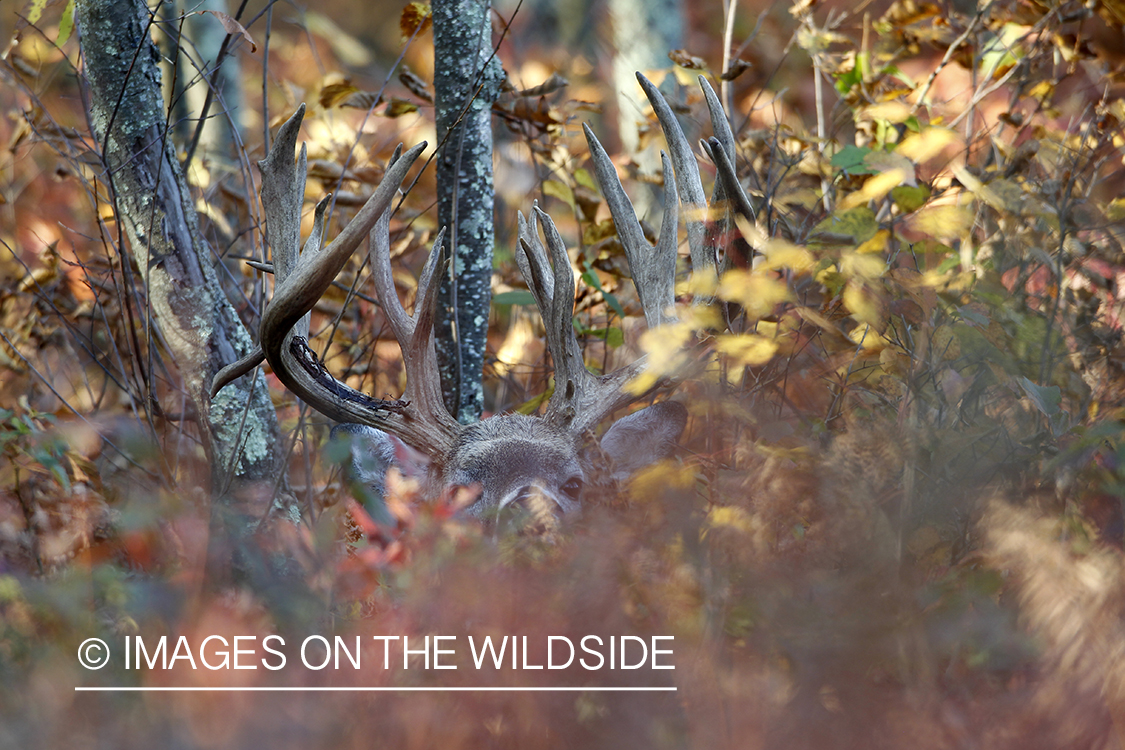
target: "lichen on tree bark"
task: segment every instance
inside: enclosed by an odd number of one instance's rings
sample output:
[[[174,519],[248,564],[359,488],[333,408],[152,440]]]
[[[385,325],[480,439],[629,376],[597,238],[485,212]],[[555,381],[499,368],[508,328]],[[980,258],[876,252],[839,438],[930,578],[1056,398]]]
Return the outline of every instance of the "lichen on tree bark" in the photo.
[[[231,386],[237,389],[212,406],[208,391],[215,372],[251,350],[252,342],[219,285],[212,251],[199,230],[192,199],[168,136],[160,82],[159,55],[149,35],[149,10],[138,0],[77,0],[76,10],[88,86],[91,126],[101,148],[105,178],[115,196],[118,220],[139,270],[154,319],[178,369],[184,389],[199,416],[199,434],[212,470],[213,491],[275,483],[278,467],[279,429],[265,380],[260,372]],[[242,422],[243,408],[250,406]]]
[[[433,4],[437,138],[443,146],[437,160],[439,224],[451,228],[447,246],[453,249],[452,271],[444,276],[436,325],[439,366],[446,405],[461,423],[479,420],[483,409],[483,390],[481,385],[491,293],[494,206],[491,115],[491,107],[499,95],[504,72],[493,52],[489,2],[485,0],[436,0]]]

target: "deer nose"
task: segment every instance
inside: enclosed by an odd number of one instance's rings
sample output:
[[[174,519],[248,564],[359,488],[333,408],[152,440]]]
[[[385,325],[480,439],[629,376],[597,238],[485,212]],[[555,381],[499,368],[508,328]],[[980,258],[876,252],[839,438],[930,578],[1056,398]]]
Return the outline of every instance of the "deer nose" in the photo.
[[[536,534],[550,533],[558,528],[562,521],[563,516],[576,512],[579,506],[564,493],[551,491],[536,481],[517,490],[512,500],[506,506],[517,513],[524,532]]]

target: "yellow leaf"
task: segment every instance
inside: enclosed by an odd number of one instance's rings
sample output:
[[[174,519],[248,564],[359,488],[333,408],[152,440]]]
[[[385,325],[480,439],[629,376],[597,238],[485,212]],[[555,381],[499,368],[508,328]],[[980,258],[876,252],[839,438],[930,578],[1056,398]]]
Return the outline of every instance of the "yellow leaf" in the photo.
[[[919,133],[910,133],[894,151],[909,159],[916,164],[921,164],[939,155],[944,149],[952,144],[959,144],[963,142],[961,136],[948,128],[936,127],[929,127]]]
[[[901,171],[904,176],[902,185],[917,186],[914,163],[901,154],[894,152],[874,151],[866,155],[863,160],[864,165],[874,172],[879,173],[885,173],[896,169]]]
[[[46,4],[46,0],[33,0],[27,12],[27,20],[30,25],[34,25],[38,23],[42,15],[42,13]]]
[[[1106,217],[1108,221],[1117,223],[1125,220],[1125,198],[1116,198],[1110,202],[1106,209]]]
[[[857,321],[867,324],[877,329],[882,327],[882,317],[879,302],[869,289],[863,283],[857,283],[854,279],[849,281],[843,292],[843,301]],[[869,336],[878,336],[873,331]]]
[[[865,279],[871,279],[881,277],[887,265],[882,257],[877,257],[870,254],[861,254],[857,252],[849,252],[842,255],[840,261],[840,272],[847,278],[858,277]]]
[[[724,300],[737,303],[742,306],[751,319],[759,318],[770,313],[778,303],[790,299],[790,292],[786,283],[775,276],[773,272],[765,269],[750,271],[735,269],[724,274],[719,284],[717,295]]]
[[[959,238],[965,234],[972,225],[974,218],[974,212],[965,206],[941,205],[924,208],[914,214],[909,221],[910,226],[913,230],[937,239],[951,238]]]
[[[799,273],[808,272],[815,264],[815,258],[807,249],[781,239],[775,238],[769,240],[764,246],[765,266],[771,269],[787,268]]]
[[[757,334],[743,334],[739,335],[729,335],[717,337],[716,344],[717,350],[731,357],[738,364],[742,366],[760,366],[769,362],[777,351],[779,345],[776,341]]]
[[[862,114],[874,120],[885,120],[894,123],[902,123],[909,119],[912,115],[911,108],[899,101],[888,101],[869,106],[862,110]]]
[[[682,490],[691,488],[695,481],[695,472],[691,467],[665,460],[652,464],[638,471],[629,481],[629,493],[634,502],[646,502],[659,497],[669,490]]]
[[[319,104],[325,109],[329,109],[339,104],[355,93],[360,90],[353,85],[349,79],[346,78],[341,81],[325,85],[322,88],[319,95]]]
[[[848,335],[849,339],[854,343],[860,346],[867,352],[880,352],[885,351],[890,342],[869,324],[861,324],[852,329]],[[880,360],[882,363],[882,355],[880,355]]]
[[[712,528],[729,528],[746,533],[752,533],[754,529],[752,518],[743,509],[732,506],[720,506],[711,509],[707,516],[707,525]]]
[[[692,274],[685,280],[676,283],[676,295],[685,294],[701,297],[712,297],[716,294],[718,286],[717,272],[712,266],[702,269],[694,269]]]
[[[688,364],[685,350],[695,331],[694,321],[689,317],[685,320],[667,324],[645,331],[638,342],[647,355],[646,368],[631,381],[624,386],[624,390],[635,395],[640,395],[646,393],[665,377],[674,375]]]
[[[860,254],[877,253],[881,253],[886,250],[890,236],[889,231],[884,229],[877,232],[876,235],[866,242],[862,243],[855,251]]]
[[[868,178],[859,190],[848,195],[840,201],[839,208],[845,210],[854,208],[873,200],[880,200],[894,188],[904,183],[909,175],[912,179],[913,175],[900,168],[896,167]]]
[[[413,102],[395,97],[393,97],[388,103],[383,114],[389,118],[394,118],[418,111],[418,105]]]

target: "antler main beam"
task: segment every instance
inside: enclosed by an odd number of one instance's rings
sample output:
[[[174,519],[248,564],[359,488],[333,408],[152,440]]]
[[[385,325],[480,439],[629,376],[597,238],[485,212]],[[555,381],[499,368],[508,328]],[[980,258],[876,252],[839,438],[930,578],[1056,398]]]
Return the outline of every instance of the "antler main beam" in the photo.
[[[435,299],[431,281],[441,253],[440,235],[428,263],[413,320],[403,312],[392,283],[378,283],[381,277],[389,278],[389,238],[381,239],[389,230],[389,208],[411,166],[427,145],[425,141],[394,157],[376,191],[333,241],[321,249],[320,237],[324,201],[318,207],[318,222],[303,252],[298,254],[301,210],[306,170],[306,149],[302,145],[298,159],[294,160],[298,132],[306,108],[302,105],[280,130],[268,156],[258,164],[262,173],[262,199],[275,272],[275,292],[261,319],[259,338],[263,355],[284,385],[316,410],[334,420],[364,424],[396,434],[411,445],[433,456],[444,455],[453,444],[457,425],[434,395],[436,378],[427,378],[426,359],[433,360],[432,309]],[[404,400],[390,401],[370,397],[333,378],[324,368],[307,344],[309,313],[362,241],[373,229],[376,236],[371,252],[379,257],[375,263],[378,294],[391,319],[407,362],[410,385]],[[242,368],[256,356],[252,355],[216,376],[215,391],[233,376],[229,371]]]

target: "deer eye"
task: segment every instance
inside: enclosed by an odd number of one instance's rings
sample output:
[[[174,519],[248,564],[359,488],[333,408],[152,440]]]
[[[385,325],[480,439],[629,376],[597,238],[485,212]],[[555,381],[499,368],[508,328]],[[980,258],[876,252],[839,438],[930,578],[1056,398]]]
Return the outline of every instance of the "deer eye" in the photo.
[[[578,501],[580,495],[583,487],[583,483],[581,479],[577,477],[573,477],[560,487],[562,491],[570,500]]]

